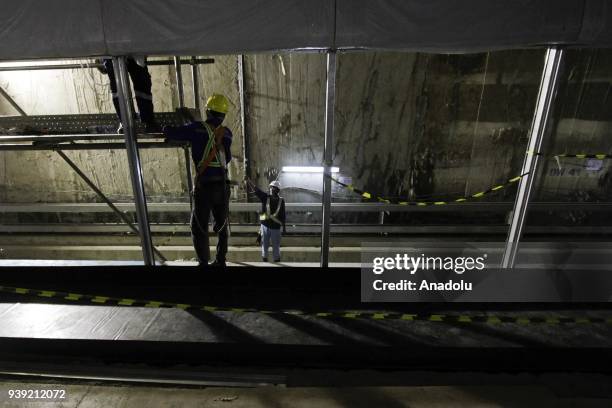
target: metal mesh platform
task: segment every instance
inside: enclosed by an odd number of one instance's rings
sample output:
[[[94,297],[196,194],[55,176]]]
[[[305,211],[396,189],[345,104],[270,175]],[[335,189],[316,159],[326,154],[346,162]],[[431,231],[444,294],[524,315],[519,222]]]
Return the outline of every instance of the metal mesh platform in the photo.
[[[8,134],[9,129],[16,128],[16,132],[12,130],[11,134],[73,134],[102,133],[115,133],[119,122],[116,114],[77,114],[73,115],[49,115],[27,116],[0,116],[0,134]],[[160,112],[155,114],[155,118],[162,127],[166,125],[173,126],[183,125],[184,121],[183,117],[178,113],[174,112]],[[137,120],[136,125],[139,132],[145,127]]]

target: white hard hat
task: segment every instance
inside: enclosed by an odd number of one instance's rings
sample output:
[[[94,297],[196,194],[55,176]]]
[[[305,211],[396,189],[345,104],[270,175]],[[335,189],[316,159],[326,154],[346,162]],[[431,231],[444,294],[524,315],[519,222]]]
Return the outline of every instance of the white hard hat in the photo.
[[[280,182],[276,180],[273,180],[275,181],[270,182],[269,186],[271,187],[275,187],[279,189],[281,188]]]

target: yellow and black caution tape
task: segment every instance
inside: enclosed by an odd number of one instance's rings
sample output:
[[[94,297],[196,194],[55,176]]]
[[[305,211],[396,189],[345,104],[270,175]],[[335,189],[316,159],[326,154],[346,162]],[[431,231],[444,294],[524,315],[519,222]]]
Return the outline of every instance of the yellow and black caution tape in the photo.
[[[553,157],[566,158],[570,158],[589,159],[600,159],[600,160],[612,158],[612,154],[558,154],[553,156]]]
[[[438,201],[410,201],[392,200],[384,197],[376,196],[370,193],[357,188],[350,184],[346,184],[333,177],[330,177],[332,181],[359,195],[367,199],[375,199],[380,202],[392,204],[419,206],[444,205],[463,202],[473,199],[477,199],[494,192],[496,192],[518,182],[529,173],[524,173],[524,174],[508,179],[504,183],[493,186],[484,191],[450,200]]]
[[[493,186],[487,190],[473,194],[469,196],[464,196],[449,200],[439,201],[404,201],[377,196],[373,194],[357,188],[351,184],[346,184],[335,178],[330,176],[331,180],[338,184],[368,200],[376,200],[380,202],[391,204],[410,205],[419,206],[442,205],[467,201],[472,199],[476,199],[505,188],[510,185],[516,183],[529,173],[526,173],[519,176],[511,178],[501,184]],[[550,157],[563,158],[596,159],[604,160],[612,158],[612,154],[592,154],[580,153],[578,154],[557,154]],[[536,153],[530,150],[526,153],[542,156],[545,153]]]
[[[600,160],[612,158],[612,154],[601,153],[597,154],[591,153],[586,153],[568,154],[564,153],[562,154],[558,154],[550,155],[550,157],[563,158],[568,158],[591,159],[600,159]],[[534,154],[540,156],[549,156],[546,154],[541,152],[536,154],[533,150],[529,150],[526,154]]]
[[[458,313],[450,314],[445,313],[433,314],[416,314],[396,312],[374,311],[313,311],[291,310],[265,310],[249,308],[222,307],[206,305],[199,305],[148,300],[142,300],[96,295],[89,295],[67,292],[24,288],[5,286],[0,286],[0,292],[47,298],[54,298],[97,305],[156,308],[176,308],[186,310],[198,310],[212,312],[251,313],[266,314],[283,314],[321,318],[363,319],[374,320],[393,320],[431,322],[499,324],[506,323],[523,325],[532,324],[546,324],[550,325],[571,324],[612,324],[612,318],[578,316],[580,317],[560,316],[532,315],[526,316],[491,314],[462,314]]]

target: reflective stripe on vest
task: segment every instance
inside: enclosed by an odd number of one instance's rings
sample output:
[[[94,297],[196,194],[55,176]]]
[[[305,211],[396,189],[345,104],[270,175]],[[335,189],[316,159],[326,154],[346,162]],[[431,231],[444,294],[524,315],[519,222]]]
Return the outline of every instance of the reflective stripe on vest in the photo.
[[[206,132],[208,136],[208,142],[204,150],[202,158],[198,164],[197,169],[199,170],[208,157],[215,142],[214,132],[207,123],[203,122]],[[214,158],[210,162],[207,167],[223,167],[220,160],[219,156],[219,152],[217,151]]]
[[[270,214],[270,196],[268,196],[266,203],[266,211],[265,213],[260,215],[260,221],[266,221],[264,220],[270,219],[280,225],[282,225],[282,222],[277,218],[280,211],[281,205],[283,201],[283,197],[279,197],[277,208],[274,214]]]

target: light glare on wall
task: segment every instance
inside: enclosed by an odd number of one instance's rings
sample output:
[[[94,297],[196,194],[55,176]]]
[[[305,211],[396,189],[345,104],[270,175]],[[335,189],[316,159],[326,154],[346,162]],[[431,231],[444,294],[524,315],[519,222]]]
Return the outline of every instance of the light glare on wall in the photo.
[[[283,166],[282,170],[283,172],[304,173],[323,173],[324,169],[323,167],[309,166]],[[331,172],[333,173],[337,173],[339,172],[339,168],[337,167],[331,167]]]

